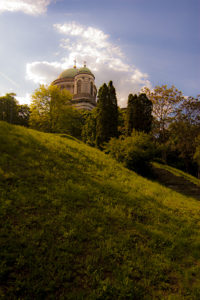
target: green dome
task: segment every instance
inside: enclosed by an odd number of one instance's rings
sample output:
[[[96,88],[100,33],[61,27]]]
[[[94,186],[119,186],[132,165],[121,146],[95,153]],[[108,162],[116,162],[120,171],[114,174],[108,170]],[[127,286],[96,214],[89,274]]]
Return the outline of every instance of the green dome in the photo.
[[[66,70],[65,70],[60,74],[58,78],[60,79],[65,78],[74,78],[75,76],[76,74],[77,76],[78,71],[79,70],[75,68],[71,68]]]
[[[91,71],[89,71],[91,70],[86,67],[83,67],[79,69],[78,73],[80,74],[81,73],[85,73],[93,75]]]

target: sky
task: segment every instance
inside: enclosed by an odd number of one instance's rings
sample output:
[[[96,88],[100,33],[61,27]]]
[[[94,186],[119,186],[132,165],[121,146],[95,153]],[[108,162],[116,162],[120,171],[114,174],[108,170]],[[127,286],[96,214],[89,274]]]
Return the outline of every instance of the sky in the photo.
[[[88,68],[95,74],[95,81],[98,89],[105,82],[112,80],[117,92],[118,104],[122,107],[127,106],[127,98],[130,93],[138,93],[142,87],[146,86],[152,89],[157,85],[174,85],[178,89],[182,91],[185,96],[195,96],[200,94],[200,0],[33,0],[0,0],[0,95],[12,92],[16,92],[19,103],[31,103],[31,94],[42,84],[49,84],[58,77],[63,70],[73,67],[76,58],[77,68],[82,67],[85,60]]]

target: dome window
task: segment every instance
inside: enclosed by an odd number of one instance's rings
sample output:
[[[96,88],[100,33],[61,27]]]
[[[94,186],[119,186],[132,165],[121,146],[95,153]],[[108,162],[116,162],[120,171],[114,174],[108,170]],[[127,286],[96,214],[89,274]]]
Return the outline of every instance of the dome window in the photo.
[[[77,94],[81,93],[81,80],[78,80],[77,85]]]
[[[93,95],[93,83],[91,81],[90,86],[90,94]]]

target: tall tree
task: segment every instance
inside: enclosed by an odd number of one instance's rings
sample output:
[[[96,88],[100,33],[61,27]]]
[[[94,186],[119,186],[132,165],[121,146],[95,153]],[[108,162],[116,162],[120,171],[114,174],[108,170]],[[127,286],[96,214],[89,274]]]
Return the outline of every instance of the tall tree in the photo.
[[[172,85],[169,89],[166,84],[161,86],[157,86],[151,91],[149,88],[145,87],[142,90],[147,96],[149,100],[151,100],[153,104],[153,114],[155,118],[156,122],[156,128],[158,128],[158,132],[154,132],[159,138],[162,144],[166,141],[167,137],[166,132],[167,134],[167,129],[169,125],[175,118],[180,107],[180,106],[184,100],[184,98],[181,91],[180,91],[174,86]]]
[[[134,126],[134,119],[133,121],[134,110],[135,104],[134,104],[137,98],[137,97],[136,93],[133,97],[133,94],[129,94],[128,99],[128,103],[126,113],[126,132],[127,136],[130,136],[133,130]]]
[[[103,143],[108,142],[111,137],[116,137],[118,133],[117,131],[118,123],[118,114],[117,101],[115,89],[112,82],[111,80],[108,85],[108,86],[104,83],[100,88],[98,94],[97,108],[96,121],[96,143],[99,148]]]
[[[176,152],[178,154],[178,158],[182,159],[184,163],[185,170],[196,175],[196,165],[194,160],[194,156],[196,149],[196,141],[200,131],[200,98],[198,95],[196,98],[192,97],[187,97],[182,103],[174,121],[169,127],[169,139],[168,143],[171,150]]]
[[[15,98],[16,94],[12,93],[8,93],[4,96],[0,97],[0,120],[5,121],[6,121],[13,124],[17,124],[18,116],[18,103],[16,99]]]
[[[109,108],[110,112],[110,116],[108,121],[110,126],[109,125],[110,131],[110,137],[117,137],[118,135],[118,107],[117,102],[116,91],[112,81],[110,81],[108,85],[109,95],[109,103],[110,107]]]
[[[200,180],[200,134],[196,139],[196,147],[194,156],[194,160],[197,162],[198,168],[198,177]]]
[[[128,98],[128,103],[126,121],[127,135],[129,135],[130,136],[134,128],[137,131],[142,131],[146,133],[149,133],[151,129],[152,119],[152,102],[147,98],[146,94],[143,93],[139,95],[140,96],[130,94]]]

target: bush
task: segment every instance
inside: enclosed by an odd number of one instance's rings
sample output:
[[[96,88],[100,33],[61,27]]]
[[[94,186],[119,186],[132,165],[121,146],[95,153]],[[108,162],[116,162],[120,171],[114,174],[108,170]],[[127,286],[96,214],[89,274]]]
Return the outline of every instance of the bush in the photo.
[[[118,161],[123,163],[126,167],[139,173],[144,174],[149,167],[149,162],[155,157],[156,153],[155,145],[152,141],[151,136],[142,132],[133,131],[132,135],[130,137],[118,139],[112,138],[106,146],[105,148],[107,153],[108,153],[114,158]]]

